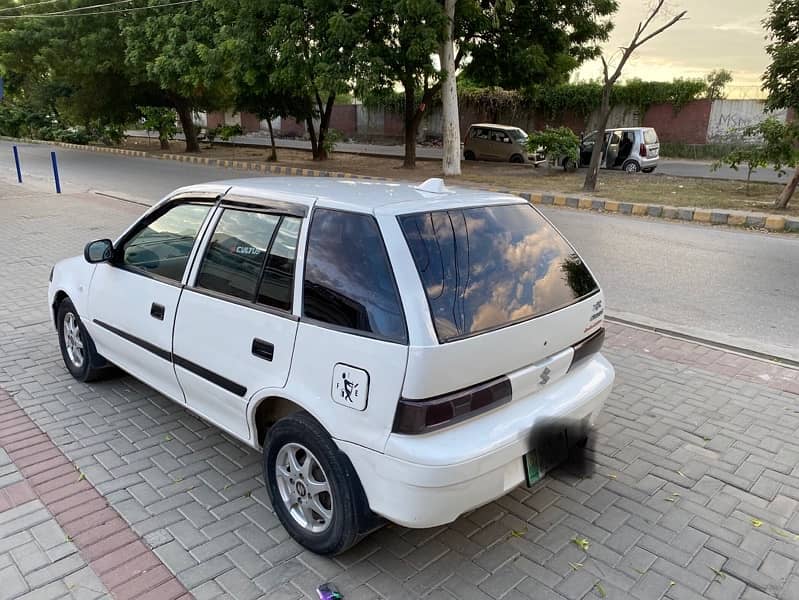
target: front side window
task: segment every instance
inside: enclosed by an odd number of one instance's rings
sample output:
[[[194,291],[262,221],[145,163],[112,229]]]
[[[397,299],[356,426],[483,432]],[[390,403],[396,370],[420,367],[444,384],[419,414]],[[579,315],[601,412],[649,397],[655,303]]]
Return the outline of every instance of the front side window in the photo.
[[[294,269],[301,219],[296,217],[226,208],[218,222],[197,276],[196,287],[205,289],[287,311],[291,310]]]
[[[123,243],[118,256],[119,263],[123,266],[134,268],[178,282],[182,279],[187,262],[199,230],[210,209],[210,204],[185,203],[176,205],[144,226]]]
[[[404,317],[392,271],[378,226],[373,216],[325,209],[315,209],[310,229],[303,287],[303,316],[322,322],[390,341],[404,343],[407,339]]]
[[[587,268],[565,239],[530,205],[514,204],[428,212],[401,216],[399,221],[424,287],[439,340],[445,342],[520,322],[565,307],[597,291],[597,285]]]

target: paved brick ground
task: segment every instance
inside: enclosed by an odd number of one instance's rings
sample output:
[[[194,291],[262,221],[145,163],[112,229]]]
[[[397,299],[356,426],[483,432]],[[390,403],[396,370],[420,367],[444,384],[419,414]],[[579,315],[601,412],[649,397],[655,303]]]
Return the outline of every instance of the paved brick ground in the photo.
[[[309,555],[289,539],[272,512],[260,476],[260,457],[128,376],[88,386],[74,382],[63,368],[44,300],[48,270],[56,259],[79,253],[86,239],[115,234],[142,208],[93,198],[0,196],[0,383],[176,576],[196,598],[313,598],[316,584],[332,579],[348,598],[521,599],[557,598],[720,599],[799,598],[799,444],[795,438],[799,422],[795,371],[626,327],[610,325],[606,353],[617,368],[618,382],[599,425],[592,457],[597,466],[593,478],[581,479],[561,470],[532,489],[521,489],[446,526],[422,531],[387,526],[344,555],[332,560]],[[590,542],[586,551],[571,542],[577,535]]]

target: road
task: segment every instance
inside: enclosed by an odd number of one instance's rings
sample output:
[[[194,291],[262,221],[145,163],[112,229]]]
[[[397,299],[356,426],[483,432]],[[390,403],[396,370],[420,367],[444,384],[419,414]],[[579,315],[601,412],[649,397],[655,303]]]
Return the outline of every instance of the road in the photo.
[[[661,158],[656,173],[670,176],[742,180],[746,179],[746,169],[736,170],[724,167],[716,171],[712,171],[712,161],[685,160]],[[399,157],[403,156],[404,147],[400,145],[383,145],[341,142],[336,144],[336,151],[347,153]],[[785,182],[786,177],[780,175],[772,169],[759,169],[752,174],[752,181],[776,183]],[[232,137],[231,143],[267,145],[271,142],[266,134],[251,134],[251,135]],[[417,146],[417,159],[441,159],[442,153],[441,147]],[[286,148],[310,150],[310,141],[291,139],[276,139],[276,146]],[[145,131],[128,131],[130,135],[147,136]],[[530,165],[526,166],[519,165],[519,168],[533,168]],[[215,143],[222,144],[226,143],[217,140]]]
[[[606,291],[608,314],[799,361],[799,320],[795,317],[799,302],[799,280],[796,276],[796,266],[799,262],[799,238],[683,224],[546,207],[545,212],[570,239],[595,271]],[[197,166],[177,162],[57,149],[65,191],[80,192],[96,190],[154,201],[178,186],[217,179],[252,176],[246,172]],[[21,145],[26,184],[52,190],[48,145]],[[9,142],[0,142],[0,176],[7,181],[14,175]]]

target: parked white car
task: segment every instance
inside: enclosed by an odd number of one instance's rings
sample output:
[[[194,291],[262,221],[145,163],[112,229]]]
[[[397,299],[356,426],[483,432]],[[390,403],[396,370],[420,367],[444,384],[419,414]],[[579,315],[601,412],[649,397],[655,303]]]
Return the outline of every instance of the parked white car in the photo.
[[[526,201],[515,196],[446,187],[437,179],[418,186],[339,179],[257,178],[182,187],[149,210],[116,240],[91,241],[82,255],[59,262],[52,271],[49,298],[65,364],[75,378],[89,382],[114,364],[253,448],[263,449],[265,479],[277,516],[296,541],[321,555],[342,552],[386,519],[410,528],[440,526],[523,485],[532,485],[559,460],[567,447],[583,441],[614,384],[614,369],[599,352],[603,339],[603,296],[592,273],[553,225]],[[544,440],[536,433],[554,422],[557,436]]]

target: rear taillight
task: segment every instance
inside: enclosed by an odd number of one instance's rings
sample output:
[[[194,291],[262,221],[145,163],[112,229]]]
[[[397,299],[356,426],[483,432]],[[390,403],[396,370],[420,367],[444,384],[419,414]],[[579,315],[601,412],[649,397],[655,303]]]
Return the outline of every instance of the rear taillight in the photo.
[[[588,337],[582,340],[573,346],[574,352],[570,369],[579,361],[595,353],[599,352],[604,342],[605,332],[604,328],[600,328],[600,329]]]
[[[426,400],[416,400],[400,399],[395,417],[392,431],[396,433],[409,434],[427,433],[459,422],[510,402],[513,394],[510,381],[506,375],[468,388]]]
[[[639,150],[639,153],[641,157],[646,157],[647,155],[647,148],[646,144],[642,143],[641,142]]]

